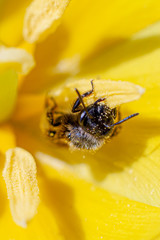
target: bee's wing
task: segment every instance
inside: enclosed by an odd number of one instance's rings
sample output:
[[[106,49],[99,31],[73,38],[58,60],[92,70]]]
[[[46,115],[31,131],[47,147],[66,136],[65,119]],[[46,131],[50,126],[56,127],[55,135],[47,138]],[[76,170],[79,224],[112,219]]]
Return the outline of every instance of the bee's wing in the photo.
[[[141,87],[132,83],[123,81],[100,80],[99,80],[95,80],[93,81],[94,87],[94,92],[88,97],[84,98],[84,101],[86,105],[88,105],[92,103],[98,99],[98,98],[105,97],[106,99],[106,104],[111,108],[113,108],[125,103],[133,101],[139,99],[142,94],[144,93],[144,89]],[[55,100],[58,104],[58,108],[61,109],[67,109],[77,98],[78,97],[74,89],[77,88],[80,92],[82,94],[90,90],[91,90],[91,85],[90,80],[84,79],[80,80],[74,80],[69,82],[65,85],[64,85],[56,91],[57,90],[52,90],[49,94],[50,96],[54,95]]]

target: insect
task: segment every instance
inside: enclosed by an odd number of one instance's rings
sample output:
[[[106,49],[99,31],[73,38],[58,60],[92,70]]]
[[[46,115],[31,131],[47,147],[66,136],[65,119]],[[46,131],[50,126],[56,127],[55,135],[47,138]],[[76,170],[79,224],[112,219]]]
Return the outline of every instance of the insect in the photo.
[[[118,106],[111,108],[106,103],[106,97],[101,97],[96,100],[87,106],[83,101],[94,93],[94,83],[91,79],[91,89],[81,94],[77,88],[75,88],[77,98],[74,103],[70,112],[60,111],[58,110],[58,106],[52,95],[46,98],[45,113],[45,120],[47,121],[47,125],[43,129],[46,135],[55,142],[61,142],[66,143],[73,149],[78,149],[95,150],[99,148],[103,145],[105,141],[115,135],[117,130],[117,126],[126,121],[138,115],[138,113],[135,113],[123,119],[120,119],[120,114]]]

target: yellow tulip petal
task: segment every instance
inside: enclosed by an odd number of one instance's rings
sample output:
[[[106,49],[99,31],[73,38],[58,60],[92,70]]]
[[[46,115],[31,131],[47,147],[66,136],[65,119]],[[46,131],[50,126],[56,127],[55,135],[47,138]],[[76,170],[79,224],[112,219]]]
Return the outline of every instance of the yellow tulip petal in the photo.
[[[56,189],[56,193],[58,192],[56,200],[54,197],[55,195],[53,191],[52,199],[44,193],[44,199],[47,199],[50,204],[49,206],[53,206],[52,200],[55,199],[54,203],[57,205],[56,209],[62,209],[62,217],[57,219],[59,223],[66,235],[70,239],[139,239],[149,239],[159,233],[159,221],[156,214],[155,218],[151,216],[150,213],[150,208],[154,209],[159,212],[159,209],[126,199],[117,195],[111,194],[100,189],[91,184],[87,184],[83,181],[79,180],[71,174],[65,173],[65,176],[61,171],[57,174],[50,169],[46,168],[45,171],[47,178],[46,188],[48,183],[52,189]],[[77,210],[77,214],[72,213],[71,218],[67,217],[71,215],[68,212],[68,208],[64,207],[61,207],[71,203],[71,198],[67,197],[73,189],[73,199],[74,206],[73,210]],[[73,229],[67,229],[67,226],[63,228],[62,221],[66,221],[63,219],[68,219],[69,223],[68,228],[73,227]],[[149,226],[155,220],[155,226],[152,232]],[[144,219],[148,220],[148,224],[149,230],[144,226]],[[65,203],[66,204],[62,205],[61,198],[63,198]],[[62,181],[65,183],[66,189],[63,188]],[[75,224],[72,223],[76,223],[77,231],[73,231],[75,228]],[[79,216],[80,221],[75,217]],[[157,224],[157,232],[155,230]],[[44,175],[44,182],[46,179]],[[62,186],[62,193],[60,190]],[[70,187],[70,190],[66,187]],[[145,208],[142,210],[143,206]],[[55,181],[55,184],[52,182]]]
[[[122,44],[120,44],[106,51],[98,57],[89,62],[84,62],[82,65],[81,74],[77,77],[97,77],[97,76],[114,79],[115,80],[119,79],[132,82],[146,88],[146,91],[144,95],[141,100],[141,110],[139,112],[147,117],[158,118],[160,117],[159,110],[159,95],[160,83],[159,78],[160,70],[159,66],[160,56],[160,48],[159,37],[160,23],[157,23],[136,34],[129,40]],[[140,107],[135,101],[134,105],[130,104],[131,108],[135,111]]]
[[[0,74],[0,122],[4,121],[6,119],[10,116],[13,111],[13,107],[14,108],[17,95],[17,75],[15,71],[13,70],[8,70]]]
[[[32,221],[27,225],[29,226],[25,229],[20,228],[13,223],[8,208],[8,203],[1,219],[0,217],[1,233],[4,240],[10,239],[14,239],[18,240],[23,238],[24,240],[31,239],[51,240],[54,238],[57,240],[63,240],[68,239],[73,240],[78,239],[82,240],[99,239],[108,239],[119,240],[124,239],[149,240],[155,237],[159,234],[160,214],[159,208],[154,207],[126,199],[126,198],[110,193],[84,181],[79,179],[72,174],[58,170],[58,172],[50,168],[43,166],[43,171],[40,165],[39,168],[39,184],[41,195],[41,202],[38,209],[38,212]]]
[[[17,71],[22,74],[27,74],[33,67],[35,63],[34,64],[34,60],[31,54],[27,53],[24,49],[13,48],[9,48],[2,46],[0,46],[0,71],[10,68],[14,68]]]
[[[63,54],[63,58],[70,57],[76,54],[79,54],[81,59],[83,59],[91,53],[96,52],[110,44],[114,43],[116,41],[122,40],[128,38],[132,34],[152,23],[160,19],[159,12],[160,4],[158,0],[148,0],[138,1],[118,0],[111,2],[104,0],[102,1],[85,0],[81,1],[72,1],[70,5],[68,10],[65,15],[62,27],[66,30],[69,36],[68,43],[66,50]]]
[[[24,94],[20,95],[19,95],[14,113],[13,112],[12,118],[14,121],[18,121],[18,122],[23,120],[27,118],[34,117],[32,116],[40,114],[42,113],[44,109],[45,95],[43,94],[25,94],[27,95]]]
[[[4,0],[1,6],[0,13],[0,41],[4,43],[5,45],[10,46],[16,46],[21,42],[23,38],[22,33],[24,17],[25,12],[27,7],[31,0],[27,0],[23,1],[19,0],[11,1],[13,0]]]
[[[24,92],[42,91],[44,88],[48,88],[57,83],[57,78],[59,82],[64,80],[64,78],[75,75],[79,71],[81,74],[81,65],[83,60],[87,70],[89,60],[96,57],[100,52],[106,52],[107,58],[103,58],[103,61],[99,64],[105,67],[104,72],[110,63],[110,56],[112,64],[112,55],[107,53],[111,51],[108,45],[127,39],[134,33],[154,22],[160,18],[159,12],[160,2],[157,0],[130,1],[126,0],[117,0],[110,2],[105,0],[101,1],[85,0],[80,1],[71,1],[64,15],[62,22],[55,33],[50,35],[45,41],[38,44],[36,48],[35,54],[37,66],[26,79],[26,82],[23,87]],[[150,41],[143,42],[139,41],[138,51],[143,54],[143,48],[147,49],[148,48],[152,50],[152,45]],[[117,59],[121,61],[121,55],[125,57],[127,61],[131,58],[128,52],[121,52],[120,56],[115,54],[113,63],[117,63]],[[91,76],[94,70],[92,66],[89,67],[87,73],[91,75],[88,77],[96,77],[100,75]],[[158,39],[153,38],[153,44],[158,45],[159,41]],[[32,79],[39,79],[39,85],[33,82]],[[135,56],[137,51],[134,48],[132,55]],[[113,78],[104,76],[106,77],[102,77],[108,79]],[[98,75],[103,71],[99,71]]]
[[[5,124],[6,125],[1,125],[0,130],[0,152],[1,154],[5,154],[6,151],[11,148],[15,147],[16,143],[15,135],[12,128],[9,125]]]
[[[153,149],[151,153],[144,153],[144,156],[140,157],[138,161],[132,164],[131,167],[125,167],[123,171],[121,173],[117,173],[112,175],[108,175],[108,180],[104,181],[103,185],[107,189],[112,191],[113,192],[119,193],[124,196],[131,198],[129,199],[133,199],[155,206],[160,207],[160,193],[159,186],[160,182],[159,173],[160,166],[159,162],[160,154],[160,149]],[[160,143],[160,137],[159,138],[157,137],[158,142]],[[155,143],[156,148],[160,148],[160,144],[157,147]],[[153,145],[154,143],[154,138],[153,140]]]
[[[87,62],[83,62],[80,76],[89,76],[95,77],[99,76],[107,78],[114,80],[120,79],[137,83],[144,86],[149,89],[155,87],[160,86],[158,76],[160,73],[159,63],[160,59],[160,44],[159,40],[160,34],[160,22],[152,25],[136,34],[131,38],[125,42],[120,44],[105,51],[101,54]]]
[[[37,210],[37,207],[39,203],[39,195],[38,197],[39,192],[38,185],[36,177],[36,171],[37,173],[35,161],[31,154],[23,149],[19,148],[15,148],[13,149],[9,149],[6,153],[6,160],[5,167],[3,171],[3,176],[5,180],[7,188],[8,196],[10,203],[11,212],[14,220],[17,224],[23,227],[26,227],[28,221],[32,219],[35,214]]]
[[[30,42],[34,42],[40,39],[45,37],[50,33],[54,31],[58,25],[61,18],[66,8],[70,1],[71,0],[34,0],[28,8],[27,7],[26,13],[24,19],[24,24],[23,31],[24,39]]]
[[[141,202],[154,206],[160,207],[160,192],[159,188],[160,180],[159,162],[160,154],[159,143],[157,147],[157,142],[160,142],[160,137],[154,133],[156,139],[149,139],[147,143],[144,140],[141,134],[147,136],[147,129],[145,133],[143,128],[140,133],[136,123],[136,126],[131,125],[132,132],[130,128],[123,129],[122,134],[111,140],[111,142],[106,144],[103,148],[94,154],[75,152],[71,153],[65,149],[61,150],[57,148],[54,154],[49,150],[45,150],[49,156],[42,153],[37,153],[36,157],[44,164],[46,164],[59,171],[64,175],[67,173],[72,174],[89,182],[91,182],[111,192],[114,192],[133,200]],[[140,127],[146,124],[142,122]],[[156,132],[157,128],[153,130],[152,131]],[[52,155],[56,156],[56,160],[53,156]],[[54,149],[55,145],[52,144]]]
[[[18,45],[20,49],[21,48],[25,50],[26,51],[28,51],[26,52],[32,55],[34,55],[34,53],[36,45],[34,44],[29,43],[29,42],[24,41],[22,42]]]

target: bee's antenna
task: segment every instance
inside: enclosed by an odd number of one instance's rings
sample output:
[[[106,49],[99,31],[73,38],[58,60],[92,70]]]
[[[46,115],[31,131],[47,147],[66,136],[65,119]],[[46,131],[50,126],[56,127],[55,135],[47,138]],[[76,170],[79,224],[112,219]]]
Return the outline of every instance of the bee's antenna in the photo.
[[[129,119],[138,115],[139,115],[139,113],[135,113],[131,115],[115,123],[111,125],[104,125],[109,128],[110,128],[116,125],[118,125],[124,122],[125,121],[129,120]]]
[[[89,114],[87,109],[85,105],[82,97],[79,92],[77,88],[75,88],[75,90],[77,93],[81,103],[82,103],[82,104],[84,108],[84,109],[89,117],[91,117],[90,114]]]

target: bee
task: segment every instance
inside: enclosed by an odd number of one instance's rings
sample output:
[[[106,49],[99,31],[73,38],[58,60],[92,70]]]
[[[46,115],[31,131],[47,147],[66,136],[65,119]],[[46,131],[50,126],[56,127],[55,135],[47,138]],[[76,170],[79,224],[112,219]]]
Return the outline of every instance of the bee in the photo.
[[[71,110],[66,112],[65,110],[59,112],[58,106],[53,96],[47,96],[45,104],[45,120],[46,124],[43,124],[42,130],[49,138],[55,142],[60,142],[65,143],[69,145],[71,149],[77,149],[96,150],[100,148],[104,143],[108,139],[115,135],[116,135],[118,126],[124,122],[138,115],[140,113],[135,113],[130,115],[123,119],[120,118],[120,112],[118,106],[112,108],[106,104],[107,97],[101,97],[97,99],[93,102],[87,105],[85,104],[84,100],[88,98],[94,94],[94,83],[91,79],[91,89],[81,94],[77,88],[74,89],[77,95]]]

